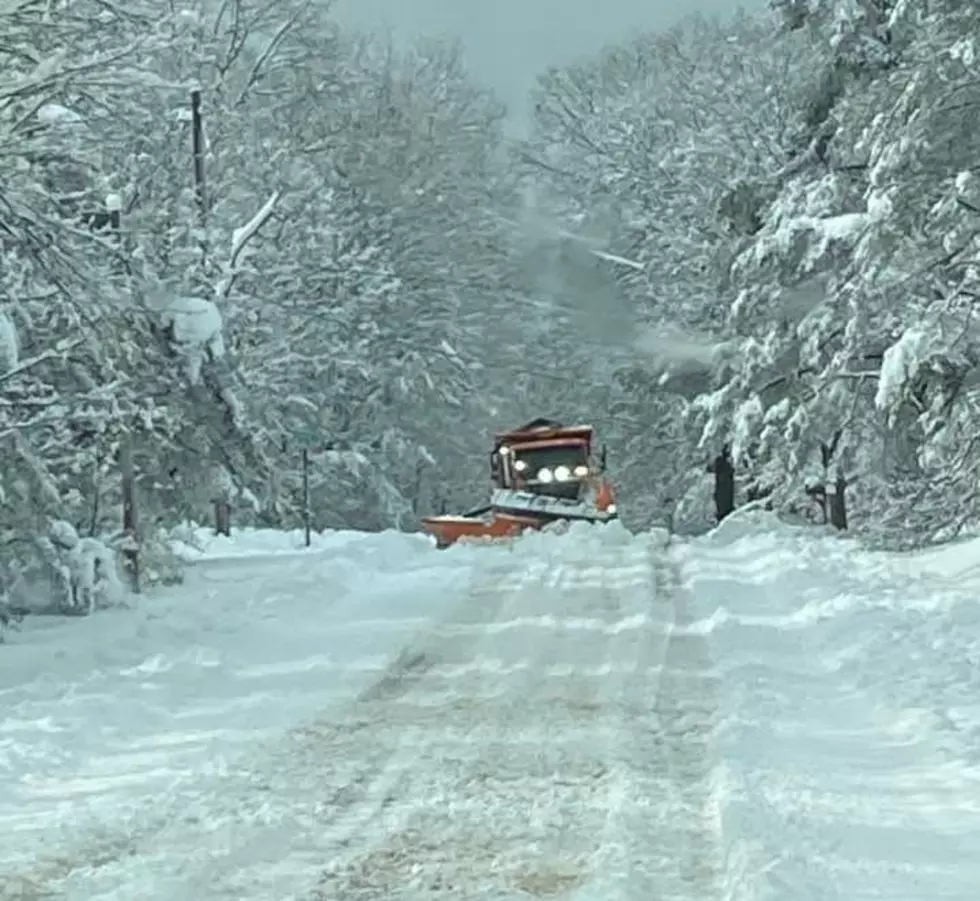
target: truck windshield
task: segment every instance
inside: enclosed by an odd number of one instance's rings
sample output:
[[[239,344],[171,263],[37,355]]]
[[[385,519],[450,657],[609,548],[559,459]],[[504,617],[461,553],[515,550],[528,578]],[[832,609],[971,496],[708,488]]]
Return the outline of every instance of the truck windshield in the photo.
[[[578,498],[581,488],[581,475],[575,476],[575,469],[588,465],[588,456],[585,444],[574,446],[548,447],[528,449],[515,449],[515,465],[527,482],[528,489],[535,493],[554,497],[572,499]]]

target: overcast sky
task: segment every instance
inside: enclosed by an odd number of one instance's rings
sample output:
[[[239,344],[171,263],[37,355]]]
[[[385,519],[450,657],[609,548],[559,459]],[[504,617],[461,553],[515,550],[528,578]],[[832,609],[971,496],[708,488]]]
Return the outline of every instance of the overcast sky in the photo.
[[[711,13],[731,11],[738,4],[733,0],[334,0],[338,17],[359,27],[391,29],[399,39],[410,39],[418,34],[450,34],[460,37],[466,46],[468,62],[475,76],[490,86],[521,116],[525,98],[536,73],[545,67],[597,50],[604,44],[626,36],[637,30],[648,30],[669,24],[686,12],[700,10]],[[743,0],[742,6],[761,6],[766,0]]]

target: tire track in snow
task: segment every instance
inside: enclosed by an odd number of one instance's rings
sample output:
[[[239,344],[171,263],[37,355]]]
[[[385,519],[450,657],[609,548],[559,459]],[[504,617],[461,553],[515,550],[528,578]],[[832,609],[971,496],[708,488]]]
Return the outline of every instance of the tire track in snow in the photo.
[[[680,896],[707,898],[720,893],[720,883],[724,867],[721,816],[718,796],[720,768],[717,753],[717,738],[721,715],[718,692],[720,676],[705,637],[697,631],[698,614],[693,597],[682,589],[676,567],[664,570],[674,599],[675,623],[664,666],[662,689],[658,696],[657,714],[665,737],[665,763],[677,810],[682,813],[675,821],[678,842],[675,875]]]
[[[305,757],[312,755],[314,770],[328,752],[333,760],[343,762],[331,779],[337,787],[325,808],[327,812],[321,823],[324,837],[342,847],[383,820],[394,799],[407,789],[409,776],[418,764],[410,722],[403,723],[392,710],[442,663],[443,653],[431,635],[424,633],[400,653],[380,677],[358,696],[352,707],[341,717],[333,716],[312,724],[294,733],[301,747],[289,749],[286,770],[294,768],[297,752]],[[489,582],[475,586],[455,609],[448,628],[467,630],[454,642],[458,650],[472,657],[481,632],[473,627],[485,618],[496,618],[507,597],[496,580],[510,574],[492,569],[485,575]],[[507,590],[520,594],[538,589],[540,574],[534,569],[519,573]],[[353,762],[356,768],[351,779],[343,772],[343,764]]]
[[[669,608],[666,640],[658,647],[649,643],[641,655],[641,662],[624,687],[623,702],[626,714],[621,722],[616,754],[624,776],[616,802],[611,808],[603,843],[601,867],[587,897],[647,901],[651,898],[696,899],[702,901],[721,896],[722,839],[714,792],[716,768],[713,741],[718,711],[714,692],[716,675],[704,638],[687,631],[694,615],[688,598],[681,592],[675,568],[665,559],[655,559],[651,586],[653,603]],[[644,677],[656,671],[656,680]]]
[[[622,681],[629,670],[608,665],[584,677],[578,664],[582,638],[592,636],[605,646],[613,636],[626,634],[617,621],[596,623],[583,616],[554,620],[542,632],[546,617],[524,615],[554,610],[556,596],[564,599],[579,614],[575,592],[585,591],[595,601],[603,586],[582,566],[548,567],[535,594],[518,589],[497,619],[482,625],[481,660],[497,660],[498,666],[486,671],[466,667],[454,634],[444,635],[446,658],[452,657],[452,670],[433,671],[428,697],[443,696],[440,707],[416,705],[407,711],[416,724],[429,710],[452,723],[451,729],[428,728],[422,739],[424,758],[440,766],[416,769],[412,790],[396,800],[396,808],[374,840],[360,844],[325,873],[313,898],[425,898],[457,893],[470,898],[485,890],[548,897],[584,884],[595,835],[606,817],[611,780],[611,731],[597,728],[597,716],[609,708],[601,693],[614,680]],[[538,662],[542,656],[568,668],[557,678],[548,679]],[[480,681],[490,678],[503,683],[493,695],[480,690]],[[490,628],[517,621],[533,624],[528,628]],[[574,654],[560,652],[562,637]],[[609,656],[589,654],[590,663]],[[529,858],[528,847],[536,847],[539,853]],[[579,628],[559,627],[574,622]]]
[[[438,767],[417,767],[392,806],[375,841],[357,842],[326,871],[311,899],[430,899],[452,897],[591,897],[601,886],[605,898],[709,897],[716,892],[720,843],[710,805],[712,704],[704,683],[710,682],[710,667],[702,638],[672,632],[671,618],[691,619],[685,604],[674,610],[676,581],[666,563],[646,563],[626,581],[623,568],[599,570],[573,563],[553,568],[544,580],[545,596],[534,599],[519,594],[510,600],[535,607],[485,625],[480,650],[486,659],[507,654],[500,637],[522,640],[514,623],[523,623],[526,657],[484,672],[484,678],[510,679],[506,690],[489,695],[457,668],[453,677],[434,667],[419,684],[435,698],[441,688],[444,704],[430,708],[456,729],[430,728],[421,743],[426,752],[419,757],[440,763]],[[406,695],[407,722],[421,728],[422,705],[410,707],[415,695]],[[547,615],[532,616],[540,604],[552,612],[552,628],[542,632]],[[568,660],[566,672],[556,675],[561,659]]]
[[[234,773],[105,864],[98,873],[69,879],[66,893],[46,896],[74,901],[130,897],[153,901],[180,897],[245,901],[400,901],[489,897],[500,899],[604,896],[610,899],[711,898],[716,843],[709,808],[711,706],[703,641],[673,627],[686,616],[671,569],[660,552],[639,542],[604,549],[603,566],[584,559],[505,559],[463,598],[447,621],[417,636],[378,679],[352,702],[287,735],[281,744]],[[556,556],[570,550],[556,543]]]

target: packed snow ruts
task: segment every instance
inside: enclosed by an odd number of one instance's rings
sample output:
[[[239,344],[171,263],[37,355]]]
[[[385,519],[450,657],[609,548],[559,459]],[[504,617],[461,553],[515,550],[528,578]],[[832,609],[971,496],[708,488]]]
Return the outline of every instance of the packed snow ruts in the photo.
[[[76,866],[101,855],[101,874],[51,872],[68,886],[121,890],[154,869],[155,891],[192,897],[389,899],[465,897],[542,897],[599,891],[609,899],[710,896],[721,845],[710,814],[711,668],[703,638],[674,633],[673,621],[690,615],[672,596],[677,581],[665,560],[643,543],[608,549],[605,561],[561,557],[536,561],[510,555],[488,567],[435,628],[422,632],[356,698],[298,729],[145,828],[128,847],[121,839],[72,854]]]
[[[705,814],[708,770],[706,748],[691,743],[689,733],[698,731],[685,714],[685,700],[670,694],[705,687],[696,680],[685,682],[679,671],[685,666],[671,633],[672,599],[656,591],[666,585],[659,563],[632,566],[635,583],[629,588],[616,579],[631,568],[603,570],[590,563],[540,567],[505,593],[477,594],[470,621],[449,624],[409,662],[412,681],[401,696],[384,773],[400,770],[400,778],[389,777],[370,814],[379,828],[375,842],[363,844],[364,820],[357,816],[347,851],[323,874],[314,898],[437,898],[453,894],[548,897],[580,890],[616,899],[686,895],[715,876],[710,863],[719,859]],[[379,729],[393,726],[391,707],[370,702],[378,710],[366,733],[349,740],[375,746]],[[534,619],[559,605],[576,630]],[[494,633],[485,626],[515,620],[527,625]],[[354,749],[335,755],[346,759],[364,754]],[[701,716],[700,729],[710,733],[710,717]],[[495,673],[512,684],[508,687],[488,678]]]

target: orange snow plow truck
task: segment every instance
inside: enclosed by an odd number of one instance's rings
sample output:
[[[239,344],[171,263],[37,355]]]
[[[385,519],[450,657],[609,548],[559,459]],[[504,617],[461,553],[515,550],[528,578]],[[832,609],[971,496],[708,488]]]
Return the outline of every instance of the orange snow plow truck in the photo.
[[[612,485],[605,477],[605,449],[595,454],[593,427],[587,425],[565,426],[549,419],[537,419],[515,430],[497,434],[490,457],[491,495],[489,505],[462,515],[443,515],[422,518],[422,528],[436,539],[437,547],[446,548],[461,540],[494,539],[513,537],[529,529],[538,530],[553,522],[581,520],[604,523],[618,518]]]

